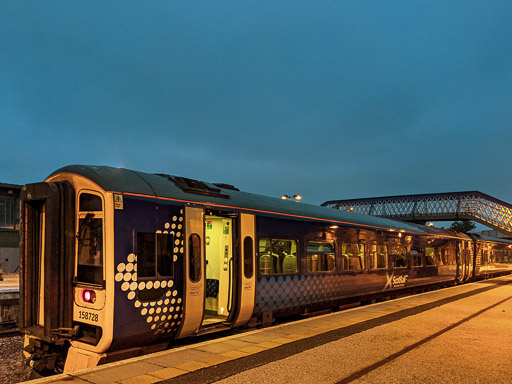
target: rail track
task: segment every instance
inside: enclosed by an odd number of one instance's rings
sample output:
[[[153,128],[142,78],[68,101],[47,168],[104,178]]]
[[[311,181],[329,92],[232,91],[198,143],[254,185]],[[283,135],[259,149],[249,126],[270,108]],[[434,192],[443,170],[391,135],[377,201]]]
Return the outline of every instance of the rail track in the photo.
[[[19,290],[17,287],[13,288],[0,288],[0,337],[19,334],[19,330],[17,322],[19,318],[18,314],[19,302]]]
[[[18,326],[16,322],[17,321],[12,320],[10,321],[4,321],[0,322],[0,337],[5,337],[13,335],[18,335],[20,334]]]

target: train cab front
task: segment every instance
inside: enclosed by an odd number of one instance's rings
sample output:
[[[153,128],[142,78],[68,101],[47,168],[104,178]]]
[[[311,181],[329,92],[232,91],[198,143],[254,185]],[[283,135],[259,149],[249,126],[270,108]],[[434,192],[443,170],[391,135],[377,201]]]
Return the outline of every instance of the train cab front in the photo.
[[[76,369],[76,361],[81,360],[81,364],[96,365],[110,345],[112,332],[105,332],[109,328],[105,278],[105,197],[103,192],[92,183],[75,175],[56,174],[45,182],[25,185],[21,194],[20,293],[20,328],[25,334],[24,352],[28,364],[37,372],[44,375]]]

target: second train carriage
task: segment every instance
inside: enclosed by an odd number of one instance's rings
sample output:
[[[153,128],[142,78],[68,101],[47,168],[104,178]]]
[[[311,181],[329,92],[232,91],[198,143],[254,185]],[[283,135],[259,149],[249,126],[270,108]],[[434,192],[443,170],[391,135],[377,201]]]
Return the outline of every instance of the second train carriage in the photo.
[[[331,307],[359,298],[396,293],[406,288],[462,282],[474,276],[510,271],[512,266],[511,242],[481,238],[477,239],[447,231],[241,192],[231,185],[207,183],[175,176],[150,174],[110,167],[68,166],[53,173],[45,182],[26,185],[22,191],[21,294],[21,326],[26,334],[25,351],[31,366],[39,372],[63,370],[67,372],[166,348],[172,340],[212,331],[246,325],[251,321],[268,321],[273,317]]]

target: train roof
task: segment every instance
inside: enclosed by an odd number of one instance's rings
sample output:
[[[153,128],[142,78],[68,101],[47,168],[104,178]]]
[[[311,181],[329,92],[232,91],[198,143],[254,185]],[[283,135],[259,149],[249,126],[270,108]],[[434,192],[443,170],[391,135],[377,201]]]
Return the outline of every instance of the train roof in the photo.
[[[435,236],[452,237],[468,240],[472,239],[471,238],[470,236],[464,233],[458,232],[448,229],[436,227],[427,226],[419,224],[413,223],[409,224],[417,227],[425,232]]]
[[[57,170],[50,175],[49,179],[58,174],[69,173],[82,176],[92,181],[105,191],[147,197],[157,198],[192,204],[197,204],[216,209],[231,209],[266,215],[291,217],[299,219],[329,222],[335,225],[364,227],[388,231],[397,231],[422,235],[431,234],[423,227],[403,222],[308,204],[303,202],[299,203],[251,193],[243,192],[230,185],[205,182],[166,174],[153,174],[106,166],[70,165]]]
[[[499,238],[483,235],[479,233],[470,233],[471,237],[478,241],[482,241],[500,243],[504,243],[512,245],[512,240],[507,238]]]

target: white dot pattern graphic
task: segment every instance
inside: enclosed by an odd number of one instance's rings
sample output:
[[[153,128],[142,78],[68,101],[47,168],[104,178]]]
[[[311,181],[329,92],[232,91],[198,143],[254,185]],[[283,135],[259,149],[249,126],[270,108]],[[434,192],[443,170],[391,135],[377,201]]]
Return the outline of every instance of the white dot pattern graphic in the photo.
[[[126,262],[119,263],[116,267],[115,281],[119,284],[122,291],[126,293],[127,299],[132,302],[135,309],[148,325],[148,329],[156,335],[163,336],[176,333],[182,320],[169,322],[172,319],[176,320],[182,319],[183,315],[180,311],[182,307],[175,305],[181,303],[182,299],[180,297],[177,302],[175,298],[178,294],[178,290],[174,288],[174,280],[152,280],[138,281],[137,270],[137,257],[134,253],[130,253],[126,258]],[[171,221],[164,224],[165,231],[159,230],[155,233],[168,233],[167,229],[171,228],[177,232],[171,232],[175,237],[175,243],[173,261],[178,262],[183,256],[183,250],[182,231],[181,233],[182,225],[178,223],[183,221],[183,210],[180,210],[180,215],[174,215]],[[162,299],[150,301],[141,301],[137,299],[137,291],[154,290],[165,289],[166,291]],[[168,313],[173,315],[165,315]]]

